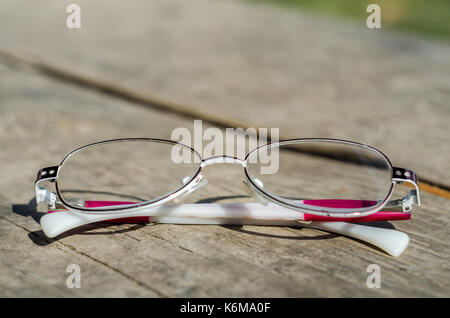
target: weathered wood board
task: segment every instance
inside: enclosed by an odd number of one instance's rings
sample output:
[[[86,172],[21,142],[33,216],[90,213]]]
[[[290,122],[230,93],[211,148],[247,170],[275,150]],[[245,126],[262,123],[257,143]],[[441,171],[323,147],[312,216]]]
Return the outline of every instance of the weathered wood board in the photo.
[[[155,110],[145,109],[123,101],[53,80],[6,63],[0,63],[0,162],[4,168],[0,185],[0,296],[48,296],[144,296],[155,297],[178,296],[247,296],[258,297],[303,296],[307,297],[322,296],[450,296],[449,273],[449,212],[448,200],[426,193],[422,196],[423,206],[415,210],[413,220],[406,222],[391,222],[395,227],[409,234],[411,239],[410,245],[401,257],[395,258],[357,241],[316,230],[249,226],[240,227],[156,225],[90,225],[53,240],[47,239],[41,231],[38,222],[43,210],[34,206],[33,183],[37,170],[44,166],[56,164],[68,152],[78,146],[101,139],[132,136],[158,136],[168,138],[174,127],[192,127],[192,119]],[[193,194],[189,201],[215,200],[229,196],[227,201],[248,200],[240,186],[243,168],[232,165],[217,165],[206,169],[205,174],[209,184]],[[382,272],[382,289],[370,289],[366,287],[367,266],[374,263],[380,265]],[[82,289],[68,289],[66,267],[70,264],[79,264],[82,274]]]

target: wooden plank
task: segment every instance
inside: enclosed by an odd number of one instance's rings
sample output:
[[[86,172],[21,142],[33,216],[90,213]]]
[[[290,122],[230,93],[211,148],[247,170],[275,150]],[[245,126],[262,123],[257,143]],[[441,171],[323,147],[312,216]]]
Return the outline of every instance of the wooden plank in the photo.
[[[11,207],[3,203],[0,207],[0,226],[1,232],[0,236],[2,243],[0,247],[1,254],[0,259],[0,296],[5,297],[113,297],[135,297],[139,296],[156,297],[161,295],[158,291],[111,266],[103,263],[97,259],[79,252],[76,248],[63,242],[54,242],[50,247],[47,239],[41,236],[38,224],[27,223],[32,227],[24,228],[22,224],[11,221],[12,217]],[[67,268],[71,263],[80,266],[81,274],[81,288],[68,288],[66,281],[71,273],[67,273]]]
[[[74,74],[80,74],[96,82],[112,84],[127,92],[135,93],[156,104],[227,125],[246,125],[260,127],[279,127],[282,137],[335,137],[363,142],[377,147],[390,156],[395,164],[413,169],[424,179],[450,187],[450,146],[448,142],[450,110],[445,102],[449,99],[450,65],[450,46],[383,30],[370,30],[363,24],[352,24],[285,10],[280,8],[237,1],[212,1],[200,0],[185,2],[179,0],[123,3],[116,1],[105,6],[103,2],[79,1],[82,9],[82,29],[70,30],[65,27],[67,1],[42,1],[39,6],[30,6],[24,1],[3,1],[0,16],[1,26],[0,45],[3,50],[65,69]]]
[[[115,296],[124,297],[148,296],[153,297],[158,296],[158,292],[116,269],[100,262],[96,259],[81,253],[74,248],[62,242],[56,242],[48,249],[48,240],[41,236],[38,224],[29,221],[25,226],[32,225],[25,229],[23,222],[16,223],[12,218],[11,205],[5,205],[5,200],[0,207],[1,253],[0,260],[0,296],[5,297],[90,297],[94,296],[109,297]],[[69,275],[67,268],[71,263],[80,266],[82,276],[81,289],[68,287],[65,282]]]
[[[0,162],[5,165],[13,163],[14,169],[6,169],[0,181],[0,235],[1,249],[0,275],[1,293],[5,296],[202,296],[250,296],[254,297],[281,296],[449,296],[448,271],[448,231],[449,213],[448,200],[427,194],[423,195],[424,206],[415,210],[413,221],[394,223],[395,227],[409,234],[411,238],[410,247],[398,258],[393,258],[360,242],[310,229],[296,229],[272,227],[241,227],[156,225],[142,227],[135,225],[91,225],[52,241],[44,237],[37,222],[43,209],[34,207],[32,186],[37,170],[43,166],[57,163],[67,152],[80,145],[96,140],[114,137],[155,135],[168,138],[174,127],[192,127],[192,120],[157,111],[139,108],[124,102],[0,64],[0,95],[2,99],[0,110]],[[242,168],[234,165],[207,167],[205,174],[210,184],[192,195],[187,202],[219,199],[223,196],[230,196],[229,201],[248,200],[241,188]],[[67,275],[64,268],[72,262],[81,266],[83,284],[81,290],[67,290],[64,286]],[[380,265],[382,272],[382,288],[373,290],[366,287],[367,266],[374,263]]]

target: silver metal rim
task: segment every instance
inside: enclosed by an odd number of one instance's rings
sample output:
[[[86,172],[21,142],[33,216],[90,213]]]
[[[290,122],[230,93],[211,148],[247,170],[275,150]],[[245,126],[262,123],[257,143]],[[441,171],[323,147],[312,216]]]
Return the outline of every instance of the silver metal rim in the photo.
[[[58,185],[58,174],[56,177],[55,186],[58,197],[63,205],[71,209],[85,213],[115,213],[120,214],[120,212],[127,212],[131,210],[135,211],[135,210],[153,205],[157,205],[159,203],[173,200],[181,194],[194,183],[201,173],[202,169],[201,165],[202,159],[201,155],[193,148],[181,143],[175,141],[156,138],[121,138],[119,139],[113,139],[92,143],[78,148],[69,153],[61,162],[59,166],[58,173],[66,160],[76,153],[87,148],[103,144],[119,142],[137,141],[154,142],[163,143],[182,146],[190,150],[198,156],[200,160],[197,170],[190,181],[171,192],[156,199],[142,202],[125,207],[120,207],[114,208],[114,206],[109,206],[107,211],[105,210],[84,208],[72,205],[64,200]]]
[[[356,217],[369,215],[375,213],[383,208],[389,200],[393,192],[395,182],[392,180],[391,186],[385,199],[377,205],[370,209],[359,212],[332,212],[312,210],[296,206],[281,200],[268,193],[262,189],[254,182],[252,180],[247,169],[247,163],[248,159],[253,153],[265,148],[305,142],[329,142],[342,143],[370,149],[380,154],[387,161],[392,173],[393,169],[392,164],[387,156],[379,150],[365,144],[345,140],[328,138],[299,138],[297,139],[290,139],[264,145],[260,146],[249,152],[245,158],[245,162],[244,171],[246,178],[253,190],[264,198],[285,207],[304,213],[322,216],[345,217]]]

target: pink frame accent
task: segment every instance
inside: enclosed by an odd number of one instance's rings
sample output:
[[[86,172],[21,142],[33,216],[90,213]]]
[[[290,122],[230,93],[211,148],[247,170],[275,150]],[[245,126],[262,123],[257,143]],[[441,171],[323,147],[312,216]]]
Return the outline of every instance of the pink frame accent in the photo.
[[[410,212],[401,212],[379,211],[370,215],[359,217],[339,217],[323,216],[308,214],[304,213],[304,221],[332,221],[341,222],[368,222],[385,221],[404,220],[408,220],[412,217]],[[365,207],[373,205],[373,201],[363,200],[351,200],[329,199],[322,200],[304,200],[304,203],[317,206],[340,208],[352,208]],[[133,204],[137,202],[113,201],[85,201],[85,207],[89,208],[128,204]],[[143,217],[127,217],[108,220],[107,222],[120,223],[150,223],[152,218],[145,216]],[[49,213],[58,212],[57,210],[55,211],[49,211]]]

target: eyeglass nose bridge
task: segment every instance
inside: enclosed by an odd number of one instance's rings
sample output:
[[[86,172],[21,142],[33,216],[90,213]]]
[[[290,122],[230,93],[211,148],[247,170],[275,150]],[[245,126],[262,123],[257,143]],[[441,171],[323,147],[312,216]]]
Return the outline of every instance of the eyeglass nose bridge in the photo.
[[[238,164],[245,168],[246,166],[246,161],[242,159],[235,157],[227,156],[215,156],[208,158],[202,160],[201,166],[202,168],[210,165],[223,163],[228,164]],[[255,192],[245,179],[243,181],[242,186],[244,191],[248,193],[247,194],[255,199],[263,205],[266,206],[269,202],[264,198],[260,195]],[[203,179],[201,183],[200,181],[189,193],[191,193],[201,187],[205,185],[204,183],[207,179]]]
[[[208,158],[202,160],[201,165],[202,168],[210,165],[222,163],[227,164],[238,164],[242,166],[244,168],[246,164],[245,160],[235,157],[228,156],[222,155],[224,156],[215,156]]]
[[[245,161],[241,159],[235,157],[225,156],[212,156],[214,157],[207,158],[202,160],[200,166],[202,168],[210,165],[222,163],[231,164],[238,164],[245,167]],[[186,196],[203,187],[207,185],[207,180],[201,172],[193,181],[192,179],[193,184],[182,193],[182,194],[173,200],[176,203],[183,201]],[[182,183],[186,183],[189,181],[189,177],[187,177],[182,180]]]

